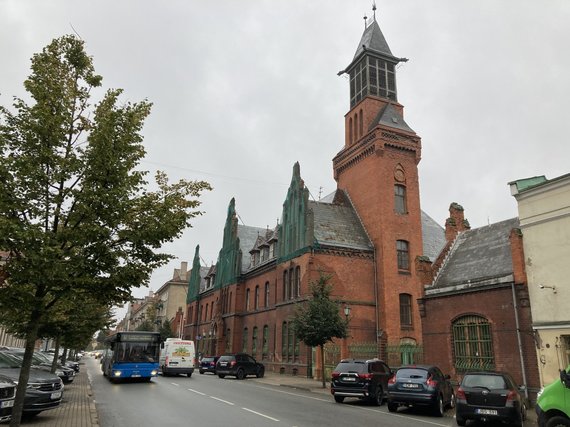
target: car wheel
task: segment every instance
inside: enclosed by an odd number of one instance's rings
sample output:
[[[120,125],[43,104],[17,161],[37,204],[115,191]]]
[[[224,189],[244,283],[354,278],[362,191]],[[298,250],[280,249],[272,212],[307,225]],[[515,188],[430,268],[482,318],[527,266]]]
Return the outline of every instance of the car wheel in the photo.
[[[200,374],[204,374],[204,371],[200,369],[199,372]]]
[[[396,412],[398,408],[398,404],[393,402],[388,402],[388,404],[387,404],[389,412]]]
[[[433,412],[435,416],[440,417],[442,417],[444,413],[444,408],[443,399],[441,395],[440,394],[437,398],[437,399],[433,408]]]
[[[187,373],[187,377],[190,378],[192,375],[192,373]]]
[[[522,406],[521,408],[522,420],[523,422],[527,420],[527,410],[526,403],[523,402],[521,406]]]
[[[241,368],[239,368],[236,373],[236,378],[239,380],[243,380],[245,377],[245,373],[243,369]]]
[[[570,420],[564,417],[560,416],[556,416],[552,418],[551,418],[546,422],[545,427],[566,427],[570,426]]]
[[[344,399],[344,397],[342,396],[334,396],[335,401],[338,403],[343,403]]]
[[[381,386],[378,386],[374,395],[372,398],[372,402],[374,405],[381,406],[383,402],[383,390]]]
[[[456,416],[456,424],[461,427],[466,425],[466,420],[462,418]]]
[[[455,408],[456,402],[456,397],[454,391],[452,391],[450,398],[449,405],[447,406],[451,409]]]
[[[225,374],[218,374],[219,378],[223,379],[224,377],[225,379]]]
[[[258,378],[263,378],[264,376],[264,368],[260,368],[257,373],[256,376]]]

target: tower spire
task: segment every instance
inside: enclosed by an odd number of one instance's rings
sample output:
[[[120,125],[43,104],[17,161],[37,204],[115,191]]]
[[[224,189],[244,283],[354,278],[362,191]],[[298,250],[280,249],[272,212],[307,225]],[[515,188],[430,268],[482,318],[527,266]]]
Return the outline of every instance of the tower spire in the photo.
[[[373,14],[373,20],[376,21],[376,9],[377,9],[376,5],[375,0],[373,0],[372,8]]]

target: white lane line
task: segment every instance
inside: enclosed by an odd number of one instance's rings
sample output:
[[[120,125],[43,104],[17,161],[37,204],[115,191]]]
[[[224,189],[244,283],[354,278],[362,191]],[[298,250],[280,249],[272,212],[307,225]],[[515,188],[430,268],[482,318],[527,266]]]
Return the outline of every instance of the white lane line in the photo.
[[[178,387],[179,385],[179,384],[171,382],[171,384]]]
[[[227,404],[230,405],[234,406],[234,403],[212,396],[208,396],[211,398]]]
[[[279,420],[275,418],[269,416],[252,410],[247,408],[241,408],[244,410],[249,412],[260,416],[271,420],[274,421],[279,422]]]
[[[273,392],[285,394],[293,396],[301,397],[305,399],[310,399],[325,402],[331,402],[331,399],[326,399],[308,396],[304,394],[289,392],[281,390],[276,390],[275,388],[271,388],[260,386],[256,386],[259,388],[266,390],[273,391]]]
[[[206,394],[196,390],[192,389],[187,389],[187,390],[200,395],[205,396]]]

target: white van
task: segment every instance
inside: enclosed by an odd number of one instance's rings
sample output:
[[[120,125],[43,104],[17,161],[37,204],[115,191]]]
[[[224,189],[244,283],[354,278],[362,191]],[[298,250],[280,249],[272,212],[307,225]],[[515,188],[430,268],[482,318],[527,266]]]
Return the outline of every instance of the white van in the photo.
[[[159,369],[163,376],[167,376],[173,374],[185,374],[190,378],[194,370],[195,362],[195,349],[194,342],[190,340],[185,340],[177,338],[167,338],[165,342],[161,344],[161,349],[159,361]]]

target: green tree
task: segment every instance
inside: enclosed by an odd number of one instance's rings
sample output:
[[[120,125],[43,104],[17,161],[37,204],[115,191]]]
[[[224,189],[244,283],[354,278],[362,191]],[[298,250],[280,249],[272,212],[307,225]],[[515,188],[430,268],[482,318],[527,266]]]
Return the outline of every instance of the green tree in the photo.
[[[165,341],[168,338],[174,337],[171,326],[170,322],[168,320],[164,320],[161,325],[159,330],[161,337],[161,341]]]
[[[339,312],[339,307],[337,303],[330,299],[333,285],[329,283],[331,276],[320,272],[318,280],[310,283],[311,298],[305,303],[297,307],[293,321],[293,327],[297,336],[300,341],[304,342],[307,346],[320,348],[322,373],[322,387],[326,388],[324,366],[324,346],[327,342],[331,342],[335,338],[346,338],[348,330],[348,319],[342,317]]]
[[[54,40],[31,59],[31,74],[24,83],[29,101],[16,97],[11,108],[0,106],[0,248],[9,253],[6,263],[0,267],[0,321],[9,331],[26,339],[25,355],[16,395],[11,426],[19,425],[35,340],[41,327],[51,316],[61,312],[61,305],[78,293],[87,292],[103,305],[120,305],[130,298],[132,288],[147,285],[151,272],[173,257],[159,251],[162,245],[179,237],[192,218],[202,213],[198,210],[200,193],[211,188],[207,182],[183,180],[171,184],[164,173],[157,171],[153,187],[146,180],[147,173],[139,165],[145,154],[141,131],[152,106],[147,100],[135,103],[121,100],[122,90],[110,88],[96,104],[91,97],[101,85],[103,78],[95,73],[92,58],[86,54],[83,42],[72,35]]]

